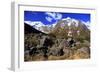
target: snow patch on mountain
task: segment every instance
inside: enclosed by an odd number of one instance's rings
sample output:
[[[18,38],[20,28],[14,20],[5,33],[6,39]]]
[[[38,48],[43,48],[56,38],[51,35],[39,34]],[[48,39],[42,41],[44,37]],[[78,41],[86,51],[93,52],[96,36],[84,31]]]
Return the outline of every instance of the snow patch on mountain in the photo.
[[[77,28],[79,24],[79,20],[73,18],[67,17],[68,18],[63,18],[62,21],[66,21],[66,23],[68,26],[75,25]],[[90,22],[89,21],[85,22],[86,21],[81,21],[82,24],[86,25],[87,28],[90,29]]]
[[[44,24],[40,21],[33,21],[35,22],[31,21],[26,21],[24,22],[36,29],[45,33],[48,33],[55,27],[56,23],[52,24],[44,25],[46,24]]]
[[[84,22],[83,20],[82,23],[86,25],[88,29],[92,29],[90,27],[90,21]]]
[[[69,26],[71,26],[73,24],[77,27],[78,27],[78,23],[79,21],[75,19],[68,17],[67,18],[63,18],[62,20],[63,22],[63,20],[67,22],[65,23]]]
[[[25,23],[26,23],[34,28],[43,32],[43,29],[40,27],[46,26],[40,21],[34,21],[36,22],[29,21],[25,21]]]

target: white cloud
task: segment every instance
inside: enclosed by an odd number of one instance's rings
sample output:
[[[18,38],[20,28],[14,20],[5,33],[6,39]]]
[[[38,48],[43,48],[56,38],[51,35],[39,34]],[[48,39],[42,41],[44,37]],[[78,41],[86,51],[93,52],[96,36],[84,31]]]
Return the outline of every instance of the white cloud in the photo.
[[[47,12],[44,14],[48,14],[46,15],[53,17],[51,18],[55,18],[56,14],[56,13]]]
[[[50,17],[45,17],[47,21],[52,22],[52,18]]]
[[[54,13],[50,12],[49,12],[44,13],[51,17],[55,20],[58,20],[62,18],[62,14],[53,12]]]
[[[57,12],[55,19],[59,19],[58,20],[62,18],[62,14],[58,13]]]

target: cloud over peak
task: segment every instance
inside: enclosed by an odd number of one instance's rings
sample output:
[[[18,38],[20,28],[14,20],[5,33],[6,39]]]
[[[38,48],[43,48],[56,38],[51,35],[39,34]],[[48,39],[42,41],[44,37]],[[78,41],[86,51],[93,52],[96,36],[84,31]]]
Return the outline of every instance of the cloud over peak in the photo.
[[[46,16],[46,19],[50,22],[51,22],[53,18],[53,20],[58,20],[62,19],[62,14],[54,12],[46,12],[45,14],[49,16]]]

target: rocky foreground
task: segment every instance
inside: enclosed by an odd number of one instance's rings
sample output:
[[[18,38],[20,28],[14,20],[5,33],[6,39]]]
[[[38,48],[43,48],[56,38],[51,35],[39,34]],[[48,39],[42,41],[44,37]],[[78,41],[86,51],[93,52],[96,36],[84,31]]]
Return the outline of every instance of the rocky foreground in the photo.
[[[90,48],[90,43],[86,40],[82,41],[84,42],[77,41],[72,38],[63,39],[59,39],[52,37],[47,36],[49,35],[40,36],[42,35],[31,34],[27,34],[27,36],[25,38],[25,49],[24,53],[25,59],[24,57],[25,61],[35,61],[50,60],[57,60],[72,59],[86,59],[90,58],[90,50],[89,46]]]

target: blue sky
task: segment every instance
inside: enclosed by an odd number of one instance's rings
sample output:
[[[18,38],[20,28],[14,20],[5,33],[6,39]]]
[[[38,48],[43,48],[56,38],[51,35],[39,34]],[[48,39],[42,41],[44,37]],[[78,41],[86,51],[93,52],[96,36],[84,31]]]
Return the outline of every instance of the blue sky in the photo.
[[[72,18],[86,22],[90,22],[90,14],[78,13],[69,13],[55,12],[44,12],[30,11],[24,11],[24,21],[32,21],[32,22],[36,21],[40,21],[44,24],[47,25],[48,24],[52,24],[64,18],[70,17],[71,18]]]

